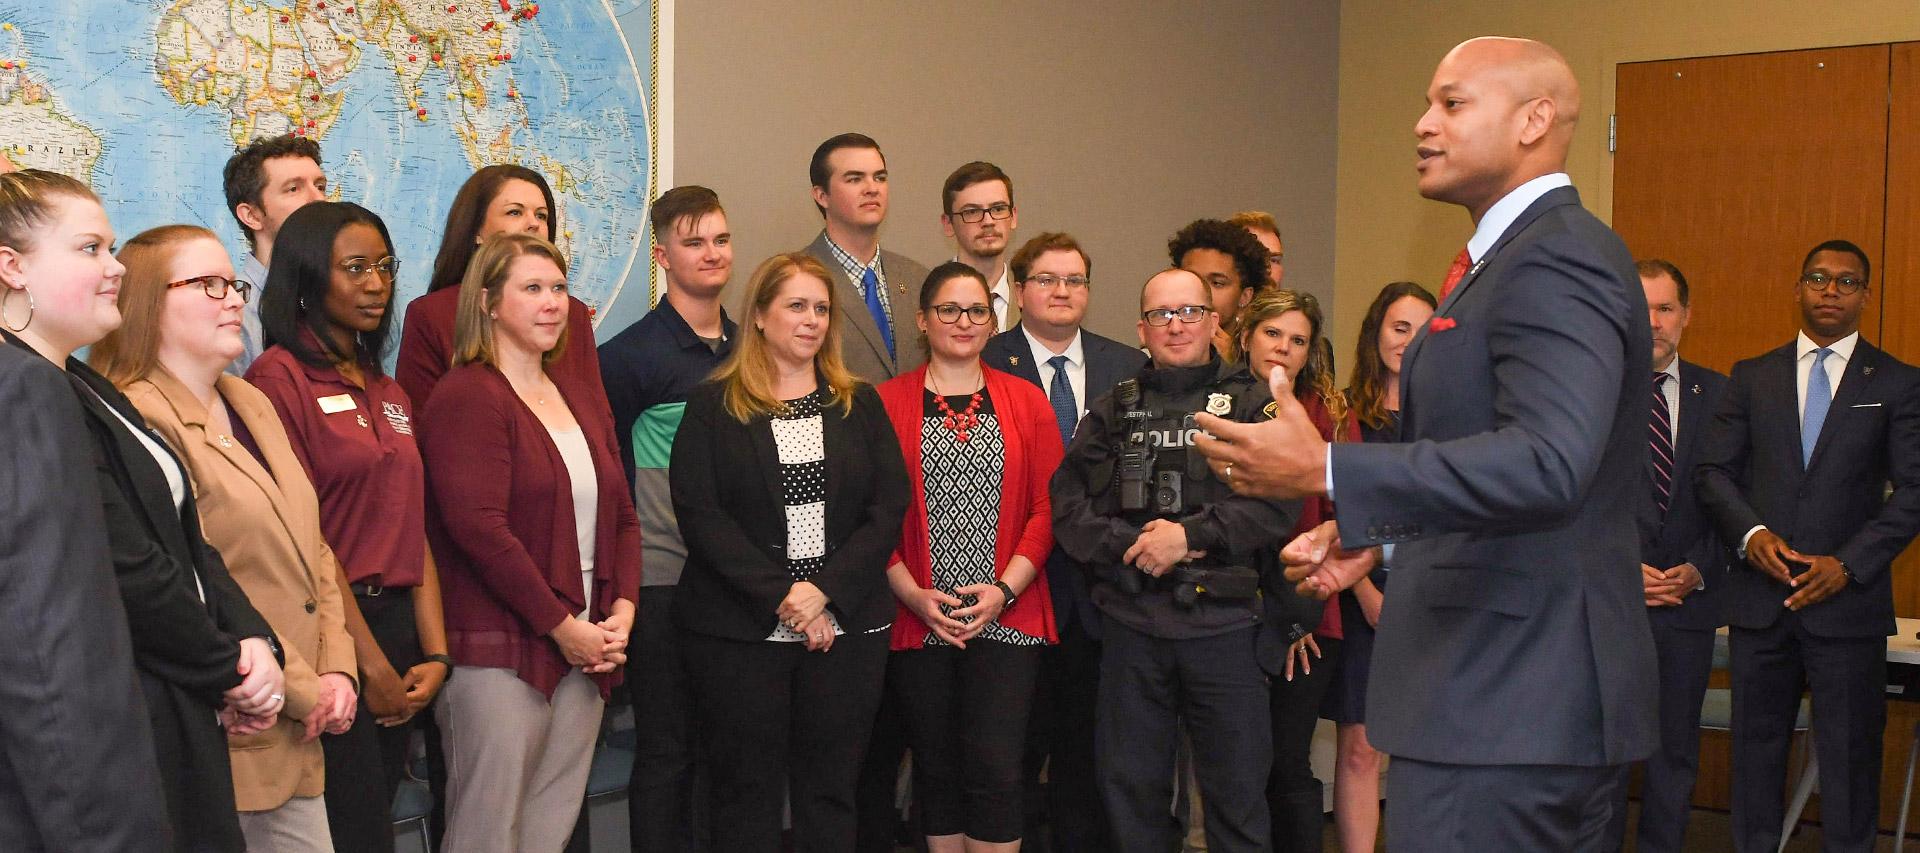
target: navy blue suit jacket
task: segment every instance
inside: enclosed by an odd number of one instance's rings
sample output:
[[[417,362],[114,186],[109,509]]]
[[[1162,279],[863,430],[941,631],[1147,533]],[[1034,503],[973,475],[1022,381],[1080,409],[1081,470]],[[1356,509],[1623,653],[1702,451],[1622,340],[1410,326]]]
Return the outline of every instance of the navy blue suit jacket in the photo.
[[[1648,608],[1648,616],[1660,625],[1687,630],[1714,630],[1726,623],[1725,610],[1727,575],[1733,556],[1702,508],[1691,474],[1714,411],[1727,382],[1727,376],[1682,359],[1679,380],[1679,419],[1674,450],[1672,494],[1667,513],[1663,517],[1652,500],[1645,501],[1640,522],[1642,562],[1661,570],[1691,562],[1701,574],[1705,587],[1688,594],[1681,605]]]
[[[1440,306],[1433,322],[1416,336],[1403,358],[1401,444],[1333,444],[1332,474],[1341,535],[1346,546],[1399,543],[1371,665],[1368,735],[1379,750],[1423,761],[1475,765],[1617,765],[1647,756],[1656,743],[1657,677],[1641,574],[1638,508],[1648,498],[1648,397],[1651,341],[1645,300],[1631,256],[1616,234],[1580,206],[1577,192],[1569,187],[1549,191],[1523,211]]]
[[[1792,343],[1736,364],[1703,446],[1695,477],[1701,500],[1725,539],[1736,548],[1751,527],[1762,524],[1802,554],[1835,556],[1845,564],[1855,579],[1831,597],[1799,612],[1802,624],[1816,636],[1861,637],[1891,635],[1896,629],[1889,566],[1920,529],[1920,372],[1860,339],[1847,365],[1808,465],[1802,461],[1795,347]],[[1730,572],[1727,619],[1734,627],[1767,628],[1780,616],[1791,590],[1743,561]]]
[[[1100,615],[1091,598],[1086,572],[1060,548],[1055,547],[1047,563],[1046,570],[1058,630],[1064,632],[1069,625],[1078,622],[1087,634],[1097,639],[1102,636]],[[1125,379],[1134,375],[1145,365],[1147,358],[1140,350],[1082,329],[1081,333],[1087,388],[1081,390],[1083,400],[1089,404]],[[1013,374],[1047,391],[1033,358],[1032,350],[1022,330],[1017,327],[990,338],[983,351],[982,360],[987,366]]]

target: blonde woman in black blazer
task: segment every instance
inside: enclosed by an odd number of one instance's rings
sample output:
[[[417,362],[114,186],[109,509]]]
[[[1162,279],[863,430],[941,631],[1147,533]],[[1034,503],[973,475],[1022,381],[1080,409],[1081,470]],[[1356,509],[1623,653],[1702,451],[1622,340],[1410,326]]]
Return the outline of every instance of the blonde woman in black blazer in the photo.
[[[796,852],[852,850],[855,781],[881,693],[894,605],[884,574],[909,501],[909,486],[894,433],[876,392],[844,370],[836,348],[842,311],[831,302],[830,276],[816,259],[798,252],[774,257],[757,269],[750,284],[749,311],[734,352],[712,381],[692,391],[673,450],[670,477],[674,506],[689,553],[673,606],[676,623],[687,633],[683,649],[712,778],[710,814],[712,849],[748,853],[780,850],[782,796],[790,791]]]

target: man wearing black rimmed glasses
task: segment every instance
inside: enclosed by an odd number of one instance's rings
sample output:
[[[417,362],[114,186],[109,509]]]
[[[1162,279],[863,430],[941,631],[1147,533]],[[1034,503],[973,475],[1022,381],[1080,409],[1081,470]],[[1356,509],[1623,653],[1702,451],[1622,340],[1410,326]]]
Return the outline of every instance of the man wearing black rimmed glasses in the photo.
[[[1173,793],[1175,740],[1181,721],[1189,732],[1204,806],[1208,849],[1221,853],[1268,850],[1270,825],[1264,791],[1272,760],[1267,681],[1255,652],[1260,600],[1254,555],[1279,544],[1294,524],[1300,504],[1235,495],[1191,447],[1198,433],[1193,417],[1202,411],[1245,424],[1258,421],[1271,398],[1265,386],[1219,358],[1211,345],[1218,323],[1204,280],[1178,268],[1154,275],[1142,291],[1139,333],[1152,362],[1089,406],[1051,486],[1057,548],[1088,568],[1093,601],[1102,613],[1104,638],[1096,714],[1097,781],[1112,829],[1112,850],[1163,851],[1178,848],[1178,830],[1166,815]]]
[[[982,274],[989,283],[997,331],[1004,332],[1012,328],[1015,304],[1004,255],[1018,226],[1018,212],[1013,203],[1012,179],[996,165],[983,161],[973,161],[959,167],[945,181],[942,192],[943,210],[941,220],[943,232],[955,241],[957,253],[953,260],[965,263]]]
[[[1817,245],[1804,260],[1794,292],[1803,322],[1794,342],[1735,365],[1726,391],[1705,434],[1695,475],[1701,502],[1725,539],[1738,545],[1744,561],[1732,570],[1725,590],[1734,692],[1732,819],[1735,850],[1773,850],[1779,843],[1784,814],[1782,794],[1789,744],[1803,689],[1812,693],[1824,850],[1871,850],[1876,836],[1883,729],[1886,637],[1896,630],[1889,566],[1920,530],[1920,372],[1867,343],[1859,334],[1859,320],[1871,294],[1867,254],[1850,241],[1834,240]]]

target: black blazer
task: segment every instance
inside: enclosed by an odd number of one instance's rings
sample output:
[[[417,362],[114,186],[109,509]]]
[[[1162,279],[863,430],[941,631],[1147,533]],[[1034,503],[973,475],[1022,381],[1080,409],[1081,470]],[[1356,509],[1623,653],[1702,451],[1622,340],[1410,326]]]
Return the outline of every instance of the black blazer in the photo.
[[[1398,542],[1371,665],[1367,727],[1373,744],[1389,754],[1440,763],[1614,765],[1646,757],[1656,744],[1657,677],[1640,566],[1639,505],[1650,500],[1648,421],[1651,341],[1643,290],[1626,246],[1565,187],[1546,192],[1523,211],[1446,299],[1403,356],[1401,443],[1335,443],[1331,454],[1340,533],[1348,546]]]
[[[115,587],[107,543],[98,533],[104,524],[98,484],[87,474],[93,462],[81,409],[63,373],[34,352],[0,344],[0,429],[12,451],[0,475],[0,531],[8,545],[0,550],[0,673],[0,795],[0,850],[158,851],[165,849],[168,827],[148,710],[135,679],[125,614]]]
[[[1891,635],[1895,630],[1889,565],[1920,530],[1920,371],[1860,340],[1847,364],[1809,465],[1802,462],[1795,344],[1790,344],[1736,364],[1703,446],[1695,476],[1701,500],[1726,542],[1737,549],[1751,527],[1762,524],[1802,554],[1835,556],[1845,564],[1855,579],[1832,597],[1799,612],[1801,623],[1819,637],[1865,637]],[[1736,627],[1759,629],[1773,624],[1791,590],[1743,561],[1731,571],[1727,618]]]
[[[1086,570],[1057,546],[1052,552],[1045,567],[1058,630],[1064,633],[1069,625],[1078,622],[1086,633],[1094,639],[1102,638],[1101,617],[1092,600]],[[1146,365],[1147,356],[1139,350],[1082,329],[1082,346],[1086,367],[1086,388],[1082,389],[1082,399],[1089,405],[1127,378],[1135,375]],[[991,338],[983,348],[982,359],[987,366],[1007,372],[1034,384],[1045,394],[1049,390],[1042,380],[1024,332],[1018,326]]]
[[[760,416],[743,425],[724,410],[721,387],[709,381],[691,391],[673,447],[669,475],[674,510],[689,554],[672,606],[677,625],[689,631],[743,642],[764,640],[779,624],[776,612],[794,581],[786,566],[787,524],[777,451],[768,416]],[[911,491],[898,443],[879,396],[870,385],[859,384],[850,414],[829,403],[822,414],[826,464],[827,554],[826,565],[809,580],[826,594],[841,627],[852,635],[890,626],[896,609],[886,578],[887,563],[900,538]]]
[[[1669,627],[1690,630],[1713,630],[1726,623],[1724,605],[1728,570],[1733,558],[1699,502],[1691,474],[1714,410],[1727,382],[1727,376],[1682,359],[1679,374],[1679,419],[1674,450],[1672,492],[1668,511],[1663,518],[1651,498],[1644,502],[1640,525],[1642,562],[1663,570],[1690,561],[1701,574],[1705,587],[1688,594],[1681,605],[1648,608],[1649,618]]]
[[[132,404],[108,381],[79,360],[69,359],[66,373],[84,412],[95,473],[104,508],[106,538],[130,631],[133,659],[153,725],[153,737],[174,835],[173,849],[239,851],[245,846],[238,827],[225,733],[214,718],[226,690],[240,683],[237,667],[240,638],[275,636],[228,573],[218,554],[203,541],[190,489],[185,508],[177,513],[162,471],[114,412],[142,429],[146,424]],[[196,573],[205,594],[204,603],[194,587]]]

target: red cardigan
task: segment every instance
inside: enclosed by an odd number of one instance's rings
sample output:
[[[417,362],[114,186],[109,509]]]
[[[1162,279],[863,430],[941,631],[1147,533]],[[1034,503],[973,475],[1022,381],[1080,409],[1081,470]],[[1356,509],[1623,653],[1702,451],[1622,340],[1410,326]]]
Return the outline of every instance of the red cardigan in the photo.
[[[581,562],[566,464],[545,428],[494,367],[468,363],[444,375],[420,415],[419,445],[428,476],[428,535],[440,572],[450,654],[462,665],[510,668],[547,697],[571,668],[546,632],[588,607],[581,584]],[[604,620],[616,598],[637,602],[641,570],[639,530],[610,421],[597,423],[585,417],[572,387],[558,386],[581,426],[593,459],[600,499],[597,505],[594,590],[589,616]],[[618,678],[617,673],[598,677],[603,697]]]
[[[460,289],[456,286],[434,291],[413,300],[406,308],[394,377],[416,407],[424,407],[438,381],[447,373],[452,362],[454,328]],[[592,415],[612,420],[596,353],[594,331],[588,307],[576,298],[569,297],[566,351],[547,368],[556,386],[586,394]],[[581,414],[582,406],[577,400],[572,404],[577,417]]]
[[[1030,382],[982,365],[985,386],[1004,437],[1005,457],[994,559],[996,578],[1014,556],[1025,556],[1036,568],[1035,578],[1012,607],[1002,612],[999,623],[1053,644],[1058,641],[1045,567],[1053,542],[1049,483],[1064,454],[1057,423],[1046,397]],[[898,438],[913,493],[898,546],[887,565],[903,562],[917,584],[925,587],[931,582],[931,558],[921,446],[926,366],[882,383],[877,389]],[[903,604],[898,606],[891,636],[892,650],[921,649],[930,629]]]
[[[1310,419],[1318,430],[1323,440],[1357,443],[1362,441],[1357,420],[1350,412],[1341,427],[1341,431],[1337,440],[1330,412],[1318,395],[1309,391],[1299,398]],[[1290,542],[1294,538],[1335,517],[1335,504],[1324,496],[1304,500],[1300,517],[1295,529],[1286,541]],[[1329,597],[1323,610],[1323,618],[1313,632],[1319,636],[1336,639],[1343,638],[1343,631],[1339,595]]]

